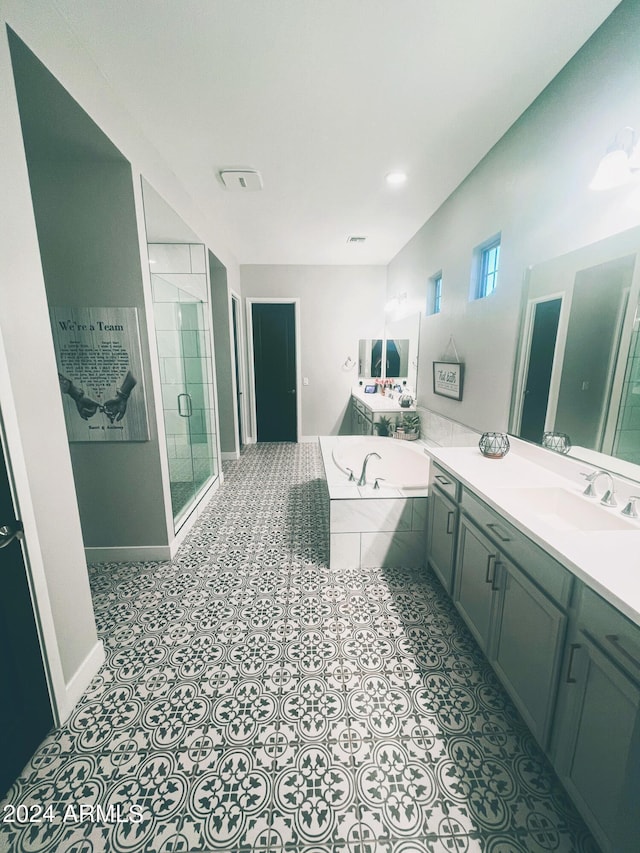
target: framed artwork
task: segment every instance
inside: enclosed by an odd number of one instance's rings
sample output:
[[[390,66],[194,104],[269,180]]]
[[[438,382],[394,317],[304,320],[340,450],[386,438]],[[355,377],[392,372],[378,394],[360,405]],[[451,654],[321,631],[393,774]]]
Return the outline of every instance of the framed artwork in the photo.
[[[464,368],[464,364],[460,362],[451,362],[433,361],[433,390],[435,394],[459,401],[462,399]]]
[[[149,437],[137,311],[134,307],[114,308],[50,307],[50,314],[61,392],[69,442],[147,441]]]

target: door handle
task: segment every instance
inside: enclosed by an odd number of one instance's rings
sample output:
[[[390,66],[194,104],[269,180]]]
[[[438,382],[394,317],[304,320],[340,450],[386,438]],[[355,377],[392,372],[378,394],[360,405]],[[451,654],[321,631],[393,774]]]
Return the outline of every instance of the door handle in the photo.
[[[576,678],[572,674],[573,664],[575,652],[581,648],[581,644],[577,643],[572,643],[570,646],[570,653],[567,668],[566,683],[572,684],[576,683]]]
[[[292,395],[294,395],[296,393],[296,389],[294,388],[295,389],[291,389],[288,393]]]
[[[0,549],[7,547],[13,540],[22,538],[23,532],[22,524],[17,521],[14,529],[8,525],[4,525],[0,526]]]
[[[455,513],[449,510],[447,520],[447,528],[446,532],[450,535],[454,533],[454,525]]]
[[[501,531],[501,528],[495,523],[487,523],[487,527],[493,532],[495,536],[503,542],[507,542],[511,541],[509,537],[501,534],[505,531]]]
[[[187,393],[182,393],[178,395],[178,414],[182,417],[187,418],[191,417],[192,413],[192,401],[190,395]],[[183,401],[187,401],[185,407],[183,412]]]
[[[495,572],[495,567],[496,555],[492,554],[489,554],[487,560],[486,574],[485,581],[487,583],[493,585],[494,576]],[[494,575],[490,574],[493,566],[493,571]]]

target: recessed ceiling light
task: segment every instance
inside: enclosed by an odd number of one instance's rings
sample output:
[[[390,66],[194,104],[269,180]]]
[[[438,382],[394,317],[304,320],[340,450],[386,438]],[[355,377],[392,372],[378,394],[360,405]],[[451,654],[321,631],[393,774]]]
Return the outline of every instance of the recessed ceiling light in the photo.
[[[386,177],[386,182],[391,185],[397,186],[405,183],[407,179],[406,173],[399,171],[395,171],[387,174]]]

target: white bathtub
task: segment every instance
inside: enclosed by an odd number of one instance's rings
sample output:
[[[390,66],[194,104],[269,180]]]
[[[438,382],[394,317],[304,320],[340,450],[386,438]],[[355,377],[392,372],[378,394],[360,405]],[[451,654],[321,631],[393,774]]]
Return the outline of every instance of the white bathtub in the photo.
[[[345,437],[338,440],[332,451],[332,458],[337,467],[348,476],[348,469],[352,470],[356,479],[359,479],[365,457],[372,452],[378,453],[381,458],[370,457],[367,464],[366,478],[367,484],[373,485],[376,477],[382,478],[381,486],[400,489],[411,488],[427,488],[429,479],[429,458],[424,454],[422,446],[415,447],[413,442],[385,437],[370,436],[372,437]]]

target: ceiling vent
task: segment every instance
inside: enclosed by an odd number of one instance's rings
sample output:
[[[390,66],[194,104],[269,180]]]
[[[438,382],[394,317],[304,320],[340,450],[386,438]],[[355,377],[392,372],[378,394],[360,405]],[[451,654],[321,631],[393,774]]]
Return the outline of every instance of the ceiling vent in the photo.
[[[228,169],[221,169],[218,173],[219,178],[223,185],[227,190],[240,192],[255,191],[261,190],[263,186],[261,176],[259,172],[255,170],[242,168],[232,168]]]
[[[364,236],[358,236],[352,235],[347,238],[347,243],[353,244],[364,243],[368,237]]]

